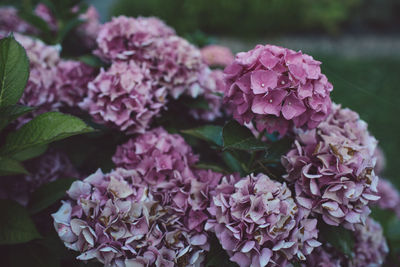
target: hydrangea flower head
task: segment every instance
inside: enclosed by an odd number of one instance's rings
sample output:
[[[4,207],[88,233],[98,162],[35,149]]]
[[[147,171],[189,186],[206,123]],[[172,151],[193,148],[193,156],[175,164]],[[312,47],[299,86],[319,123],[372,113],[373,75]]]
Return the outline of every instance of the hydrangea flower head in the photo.
[[[380,198],[376,203],[379,208],[384,209],[392,210],[396,214],[399,219],[400,217],[400,194],[399,192],[393,184],[388,180],[381,178],[380,178],[378,182],[378,193],[380,197]]]
[[[370,218],[368,218],[365,225],[357,225],[353,235],[354,241],[354,246],[351,258],[346,257],[344,254],[336,250],[328,244],[324,244],[323,246],[316,249],[314,251],[307,259],[307,266],[324,267],[335,267],[346,266],[353,267],[376,266],[382,266],[388,253],[388,247],[381,225]]]
[[[78,105],[87,96],[88,88],[88,83],[94,79],[96,74],[95,69],[83,63],[78,61],[68,60],[61,60],[57,66],[56,86],[57,94],[58,101],[70,107],[74,107]]]
[[[206,234],[190,232],[180,221],[180,217],[154,199],[141,179],[136,170],[126,170],[120,168],[105,175],[100,170],[83,180],[73,183],[68,193],[70,200],[63,203],[58,212],[53,214],[54,224],[59,236],[68,248],[81,252],[78,260],[87,260],[95,258],[106,266],[184,266],[196,266],[204,260],[204,251],[208,249]]]
[[[190,112],[194,118],[209,121],[213,121],[217,118],[222,117],[223,99],[224,84],[223,81],[223,72],[220,70],[210,70],[209,68],[205,68],[201,75],[199,82],[201,87],[203,91],[199,96],[204,98],[208,105],[208,109],[191,109]]]
[[[23,20],[18,16],[18,11],[16,8],[9,6],[11,7],[5,6],[7,7],[1,7],[0,10],[0,31],[3,31],[7,33],[11,32],[15,32],[27,34],[34,34],[38,32],[34,27]]]
[[[136,59],[139,55],[140,57],[141,50],[152,44],[157,38],[169,36],[175,34],[175,31],[160,20],[154,17],[146,18],[141,17],[137,18],[131,18],[123,16],[119,16],[114,18],[109,22],[102,25],[97,38],[98,49],[97,53],[103,58],[109,60],[113,60],[120,59],[124,60],[128,59],[134,55]]]
[[[209,45],[202,48],[201,51],[203,59],[206,63],[208,65],[212,67],[225,67],[231,64],[234,60],[234,56],[230,49],[227,47],[222,46],[218,45]]]
[[[225,69],[225,79],[226,83],[225,96],[225,102],[235,105],[234,118],[242,124],[247,123],[254,120],[259,131],[266,129],[270,133],[276,131],[283,135],[293,126],[310,129],[315,127],[326,118],[330,111],[331,104],[330,93],[333,87],[321,72],[320,63],[308,55],[288,49],[271,45],[258,45],[253,50],[237,54],[234,62]]]
[[[326,120],[315,129],[307,131],[298,131],[293,148],[282,159],[282,164],[286,167],[287,173],[286,180],[295,184],[297,200],[302,206],[322,215],[325,222],[332,225],[338,225],[342,223],[348,228],[354,229],[352,224],[363,223],[369,213],[368,203],[380,199],[377,192],[378,178],[374,172],[375,160],[374,154],[377,143],[376,139],[369,134],[366,123],[359,119],[358,114],[348,109],[343,109],[338,105],[333,105],[333,111]]]
[[[149,125],[153,117],[157,115],[164,104],[165,98],[165,91],[163,88],[155,90],[152,86],[152,79],[148,68],[143,65],[138,65],[133,61],[115,61],[108,70],[102,69],[98,75],[88,86],[88,95],[80,105],[83,109],[88,111],[92,116],[96,122],[108,125],[130,134],[131,133],[143,132]]]
[[[318,247],[320,243],[316,240],[318,232],[316,228],[317,220],[307,218],[306,213],[299,209],[291,195],[290,189],[284,184],[274,181],[264,174],[258,174],[239,179],[235,176],[225,177],[217,187],[210,211],[216,218],[209,221],[206,227],[214,230],[222,246],[228,253],[231,260],[242,266],[284,266],[290,259],[305,260],[305,255],[310,254],[314,247]]]

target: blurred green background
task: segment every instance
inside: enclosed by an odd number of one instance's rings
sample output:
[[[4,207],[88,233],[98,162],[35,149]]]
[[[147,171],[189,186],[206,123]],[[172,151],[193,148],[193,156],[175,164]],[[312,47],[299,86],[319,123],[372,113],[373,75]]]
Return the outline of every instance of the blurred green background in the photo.
[[[400,189],[400,162],[399,158],[400,146],[400,18],[400,0],[145,0],[90,0],[98,8],[104,21],[115,15],[144,16],[157,16],[176,29],[179,34],[200,45],[211,42],[227,45],[235,52],[249,50],[259,43],[267,43],[276,44],[308,53],[323,62],[322,69],[334,86],[333,98],[335,102],[351,108],[360,113],[361,118],[369,123],[369,128],[379,141],[387,159],[387,167],[384,175]]]

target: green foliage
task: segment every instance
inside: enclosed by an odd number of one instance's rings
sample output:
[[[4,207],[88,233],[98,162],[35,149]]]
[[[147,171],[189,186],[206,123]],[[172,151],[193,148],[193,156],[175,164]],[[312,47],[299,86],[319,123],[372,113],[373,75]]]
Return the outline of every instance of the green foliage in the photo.
[[[10,106],[16,104],[19,99],[22,95],[29,76],[29,64],[28,59],[26,53],[24,49],[13,37],[14,36],[9,36],[0,40],[0,107]]]
[[[160,17],[182,34],[195,32],[199,30],[208,33],[230,35],[267,35],[310,30],[322,30],[331,33],[335,33],[340,29],[341,23],[349,19],[353,8],[360,4],[360,0],[353,0],[349,1],[341,0],[256,0],[249,1],[245,0],[193,0],[189,1],[181,0],[118,0],[114,6],[112,15],[124,14],[133,16],[142,15],[147,16],[151,15]]]
[[[40,212],[65,196],[65,192],[69,189],[71,185],[76,179],[70,178],[62,178],[55,181],[45,184],[39,188],[32,194],[28,208],[30,213],[34,214]]]
[[[266,150],[266,143],[263,142],[255,138],[254,136],[248,128],[239,124],[238,122],[232,120],[225,125],[223,129],[223,143],[224,149],[234,149],[250,151],[262,150]]]
[[[13,244],[24,243],[32,240],[41,237],[37,230],[26,209],[15,202],[10,200],[0,200],[0,213],[2,218],[0,221],[0,245],[9,244]]]
[[[344,229],[343,227],[331,226],[320,222],[319,227],[319,236],[323,237],[325,241],[332,245],[334,248],[351,258],[353,254],[354,245],[354,241],[353,234],[350,230]]]
[[[196,128],[185,130],[182,131],[182,133],[193,136],[198,138],[212,143],[218,146],[222,146],[223,145],[222,134],[222,128],[221,126],[209,125],[205,125],[207,126],[203,126]]]
[[[0,156],[0,176],[10,175],[27,174],[28,174],[28,171],[24,168],[22,164],[17,161],[13,159],[7,158],[1,158]]]
[[[78,134],[88,133],[94,130],[90,127],[89,127],[81,120],[75,117],[57,112],[48,112],[38,116],[24,125],[18,130],[12,133],[7,136],[5,145],[0,150],[0,155],[12,155],[30,148],[43,145]]]
[[[11,106],[0,107],[0,112],[2,119],[0,122],[0,132],[5,127],[11,122],[19,117],[32,111],[34,108],[24,106],[20,105],[9,105]]]

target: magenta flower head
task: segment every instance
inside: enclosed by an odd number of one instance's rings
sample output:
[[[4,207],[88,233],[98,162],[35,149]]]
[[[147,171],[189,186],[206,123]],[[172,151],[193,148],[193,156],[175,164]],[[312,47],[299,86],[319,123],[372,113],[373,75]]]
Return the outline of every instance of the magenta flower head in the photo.
[[[318,231],[316,227],[317,219],[308,219],[305,210],[299,209],[286,185],[272,180],[264,174],[250,175],[241,179],[235,176],[224,177],[221,183],[217,186],[210,211],[216,219],[210,219],[205,228],[210,228],[214,231],[222,246],[228,253],[231,260],[242,266],[285,266],[288,260],[296,259],[303,261],[306,255],[310,254],[314,248],[320,245],[317,239]]]
[[[111,127],[116,128],[129,134],[143,132],[149,125],[153,117],[157,115],[165,103],[165,91],[163,88],[157,89],[152,88],[152,79],[148,68],[143,65],[138,65],[133,61],[115,61],[107,71],[103,69],[93,81],[88,84],[88,95],[80,105],[81,108],[88,111],[92,116],[96,122],[108,125]]]
[[[163,128],[156,128],[137,137],[118,147],[115,154],[112,159],[116,166],[128,169],[135,169],[141,174],[146,182],[152,185],[158,185],[162,183],[166,183],[178,173],[185,178],[194,176],[191,167],[198,162],[198,156],[194,155],[191,148],[180,135],[167,133]]]
[[[220,70],[212,70],[208,68],[204,68],[200,76],[199,83],[202,89],[202,93],[198,96],[202,97],[208,103],[208,109],[191,109],[190,112],[194,118],[209,121],[213,121],[217,118],[222,117],[223,99],[224,84],[223,79],[223,72]]]
[[[309,129],[314,128],[329,115],[331,105],[330,92],[333,88],[325,76],[321,72],[320,63],[308,55],[288,49],[271,45],[258,45],[253,50],[237,54],[234,62],[224,70],[226,83],[225,96],[225,102],[235,106],[234,117],[240,124],[248,123],[254,120],[259,131],[266,129],[269,133],[276,131],[282,136],[293,126]]]
[[[195,97],[202,92],[199,77],[207,66],[203,62],[200,50],[196,47],[192,45],[186,40],[174,35],[163,38],[159,38],[152,49],[148,49],[142,56],[151,58],[152,69],[154,74],[157,78],[160,85],[166,88],[171,96],[176,99],[183,93],[185,93],[193,97]]]
[[[125,60],[132,57],[136,58],[141,57],[142,50],[151,45],[157,38],[170,36],[175,34],[175,31],[160,20],[154,17],[146,18],[141,17],[137,18],[131,18],[123,16],[112,18],[111,22],[106,23],[101,26],[97,39],[98,49],[96,53],[104,59],[109,60]]]
[[[187,229],[181,222],[181,217],[166,206],[155,200],[136,170],[126,170],[120,168],[106,175],[98,171],[84,180],[73,183],[68,193],[70,200],[65,202],[57,213],[53,214],[54,224],[59,236],[68,248],[80,252],[79,260],[87,260],[95,258],[106,266],[198,266],[204,259],[204,251],[208,249],[207,236],[202,233],[195,233]]]
[[[96,40],[101,27],[100,18],[100,16],[98,12],[94,6],[89,6],[86,12],[80,15],[79,18],[85,21],[84,22],[84,23],[78,26],[77,31],[77,33],[80,39],[87,48],[92,49],[97,46],[96,45]]]
[[[83,63],[78,61],[68,60],[61,60],[57,66],[56,86],[57,94],[58,101],[69,107],[76,107],[87,96],[88,90],[88,83],[94,79],[96,75],[95,69]]]
[[[203,59],[206,63],[208,65],[211,67],[225,67],[231,64],[234,60],[234,56],[230,49],[228,47],[217,45],[209,45],[202,48],[201,51]]]
[[[357,225],[353,236],[354,240],[354,246],[351,258],[347,257],[335,249],[328,243],[325,244],[321,247],[315,249],[307,259],[307,266],[324,267],[334,267],[347,266],[351,267],[382,266],[389,251],[385,237],[384,237],[381,225],[370,218],[367,218],[365,225]]]
[[[376,139],[369,134],[366,123],[359,119],[358,114],[348,109],[343,109],[338,105],[333,105],[333,110],[326,120],[315,129],[304,132],[298,130],[293,148],[281,160],[288,173],[284,179],[295,184],[297,199],[300,205],[322,215],[325,222],[331,225],[338,225],[343,223],[348,229],[354,229],[353,224],[365,222],[366,217],[369,213],[368,203],[379,199],[377,188],[379,178],[374,174],[375,159],[374,155],[377,143]]]
[[[149,185],[149,189],[155,199],[165,207],[169,207],[173,212],[181,217],[181,221],[189,230],[199,233],[203,232],[204,225],[209,216],[208,209],[212,192],[221,179],[222,175],[211,171],[201,170],[194,169],[194,165],[198,162],[198,156],[193,154],[191,147],[186,143],[182,137],[176,134],[170,134],[161,128],[156,128],[137,137],[118,147],[113,159],[117,167],[122,167],[131,170],[136,170],[140,175],[145,183]]]
[[[375,204],[382,209],[387,209],[391,210],[396,213],[397,217],[400,218],[400,194],[398,190],[396,188],[390,181],[383,178],[380,178],[378,184],[378,193],[380,197],[380,198]]]
[[[11,32],[15,32],[27,34],[34,34],[38,33],[38,30],[34,27],[23,20],[18,16],[18,10],[13,7],[9,7],[5,6],[7,7],[1,7],[0,10],[0,31],[3,31],[7,33]]]

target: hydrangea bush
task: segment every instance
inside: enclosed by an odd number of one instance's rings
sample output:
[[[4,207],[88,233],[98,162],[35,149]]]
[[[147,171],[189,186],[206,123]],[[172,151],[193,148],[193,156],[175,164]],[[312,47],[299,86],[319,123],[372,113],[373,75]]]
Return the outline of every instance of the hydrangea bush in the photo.
[[[321,70],[321,62],[304,53],[273,45],[258,45],[252,50],[233,55],[229,48],[209,44],[201,49],[178,35],[174,30],[156,17],[116,17],[101,25],[95,8],[67,0],[59,8],[42,2],[29,15],[12,7],[0,8],[0,141],[0,211],[6,215],[0,224],[0,244],[7,253],[4,266],[81,266],[85,264],[112,267],[151,266],[353,266],[396,266],[399,256],[395,229],[400,225],[400,194],[389,181],[381,177],[385,164],[383,152],[363,121],[356,112],[333,102],[330,97],[333,86]],[[59,139],[85,133],[65,140]]]

